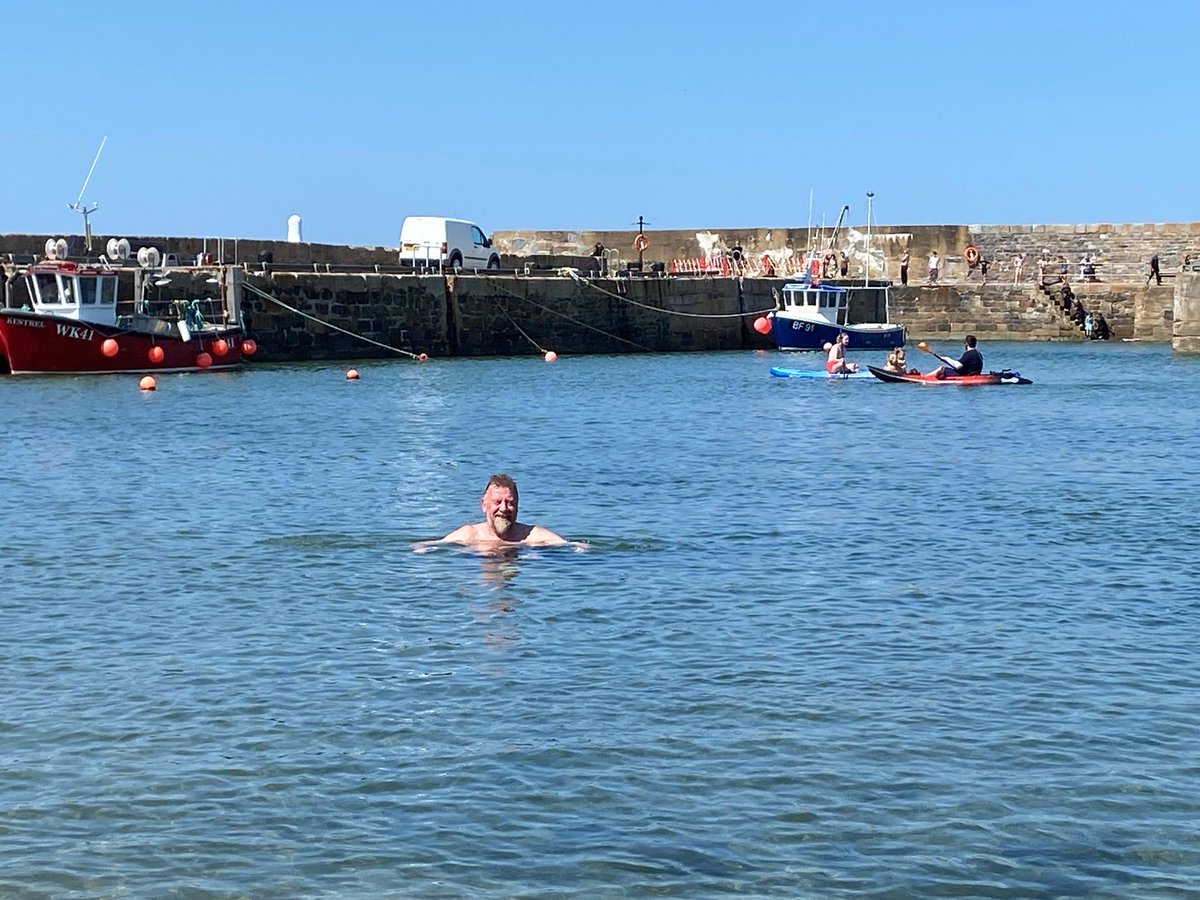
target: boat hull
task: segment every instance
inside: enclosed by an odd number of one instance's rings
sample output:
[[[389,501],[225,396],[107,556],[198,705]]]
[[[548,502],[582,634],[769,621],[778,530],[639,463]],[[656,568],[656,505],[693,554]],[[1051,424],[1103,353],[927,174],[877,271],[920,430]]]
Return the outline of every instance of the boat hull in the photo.
[[[894,372],[868,365],[869,372],[880,380],[889,383],[903,383],[933,385],[976,386],[1009,385],[1028,385],[1033,383],[1030,379],[1022,377],[1016,372],[985,373],[971,376],[949,376],[942,378],[927,374],[913,374]]]
[[[863,370],[856,372],[832,375],[823,370],[809,370],[781,367],[771,367],[769,372],[772,376],[784,378],[798,378],[830,381],[858,379],[874,380],[874,376],[870,372]]]
[[[865,324],[840,326],[828,323],[777,313],[771,316],[772,336],[778,348],[782,350],[821,350],[827,342],[832,342],[844,331],[849,337],[848,350],[889,350],[904,346],[906,337],[904,325]]]
[[[106,374],[128,372],[173,372],[202,370],[198,359],[201,353],[210,354],[212,370],[231,369],[241,364],[243,331],[239,328],[207,330],[188,341],[175,337],[125,330],[118,327],[14,310],[3,310],[0,314],[0,354],[12,375],[71,374]],[[117,343],[117,353],[110,357],[103,354],[104,342],[111,338]],[[163,357],[160,362],[151,361],[150,352],[155,346],[162,349]],[[228,347],[223,354],[218,354],[216,344],[222,339]]]

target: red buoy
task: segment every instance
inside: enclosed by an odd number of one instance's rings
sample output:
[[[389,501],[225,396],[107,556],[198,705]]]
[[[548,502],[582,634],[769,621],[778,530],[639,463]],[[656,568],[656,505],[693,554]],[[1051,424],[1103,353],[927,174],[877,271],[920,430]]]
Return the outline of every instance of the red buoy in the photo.
[[[242,353],[247,356],[251,356],[257,351],[257,343],[252,339],[245,339],[241,344]]]
[[[547,363],[552,363],[556,361],[558,357],[556,352],[552,350],[546,352],[544,358]]]
[[[212,343],[212,352],[217,356],[223,356],[229,351],[229,344],[223,339],[218,339]]]
[[[213,361],[212,356],[206,352],[202,352],[196,356],[196,365],[202,369],[206,369],[212,365]]]
[[[119,346],[116,340],[111,338],[108,338],[103,341],[101,348],[103,355],[107,357],[115,357],[119,351]]]
[[[150,348],[148,352],[148,357],[152,363],[161,363],[165,356],[164,349],[160,346],[155,345]]]
[[[760,316],[754,321],[753,326],[754,330],[760,334],[765,335],[771,331],[771,322],[765,317]]]

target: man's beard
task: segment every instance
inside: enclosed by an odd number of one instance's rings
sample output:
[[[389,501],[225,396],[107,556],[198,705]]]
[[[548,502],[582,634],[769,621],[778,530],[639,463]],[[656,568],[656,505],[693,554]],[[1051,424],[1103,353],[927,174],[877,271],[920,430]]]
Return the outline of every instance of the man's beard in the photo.
[[[492,524],[494,531],[501,536],[507,533],[513,525],[513,520],[502,515],[498,514],[493,517]]]

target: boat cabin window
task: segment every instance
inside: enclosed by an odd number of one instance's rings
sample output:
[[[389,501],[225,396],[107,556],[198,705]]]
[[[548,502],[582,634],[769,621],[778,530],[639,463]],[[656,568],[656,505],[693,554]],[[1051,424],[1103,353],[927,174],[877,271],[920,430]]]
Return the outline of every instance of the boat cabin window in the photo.
[[[60,294],[58,276],[51,273],[37,273],[35,277],[38,299],[41,304],[48,305],[57,305],[71,300],[64,301]]]
[[[99,293],[98,302],[102,305],[115,305],[117,298],[117,290],[118,280],[116,276],[110,277],[103,277],[96,279],[99,285]]]
[[[78,287],[78,294],[81,304],[87,305],[91,305],[95,304],[99,279],[88,277],[81,277],[76,280]]]

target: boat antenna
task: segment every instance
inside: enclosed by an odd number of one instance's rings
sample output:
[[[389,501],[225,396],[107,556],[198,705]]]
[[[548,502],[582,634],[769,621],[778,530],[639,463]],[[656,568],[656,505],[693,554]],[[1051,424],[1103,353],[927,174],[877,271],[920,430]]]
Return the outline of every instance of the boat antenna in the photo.
[[[812,216],[814,193],[814,189],[810,186],[810,192],[808,212],[807,231],[807,242],[809,247],[810,254],[813,248],[812,233]]]
[[[870,273],[871,249],[871,222],[872,204],[874,193],[873,191],[866,192],[867,202],[867,239],[866,254],[865,279],[864,287],[869,287]]]
[[[84,223],[84,233],[86,250],[90,253],[93,249],[92,234],[89,219],[90,214],[98,209],[98,202],[93,204],[90,209],[82,203],[83,197],[107,140],[106,134],[102,140],[84,182],[76,202],[68,205],[70,209],[82,215]]]

